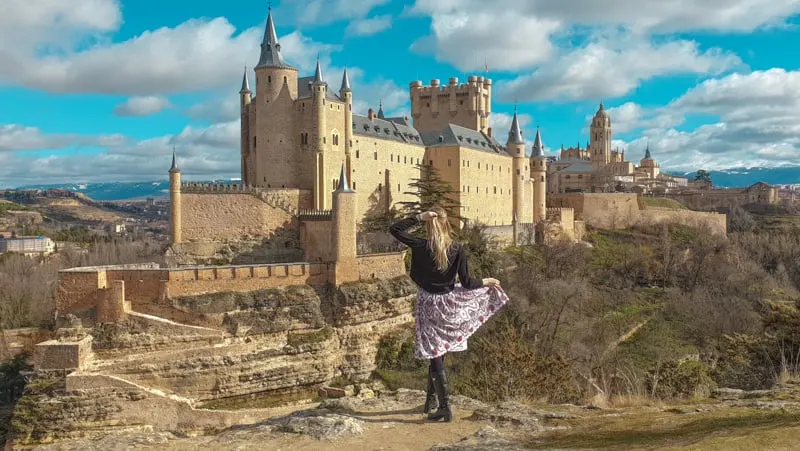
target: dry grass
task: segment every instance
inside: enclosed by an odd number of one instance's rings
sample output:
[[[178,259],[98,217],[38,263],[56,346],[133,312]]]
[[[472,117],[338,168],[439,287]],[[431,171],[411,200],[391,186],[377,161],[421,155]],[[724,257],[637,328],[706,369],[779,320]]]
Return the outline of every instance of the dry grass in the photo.
[[[689,449],[699,451],[750,451],[759,449],[782,450],[797,449],[797,435],[800,430],[800,413],[796,412],[725,408],[697,414],[686,414],[635,408],[625,412],[615,412],[618,416],[603,415],[568,421],[569,429],[548,432],[527,444],[532,449],[655,450]]]

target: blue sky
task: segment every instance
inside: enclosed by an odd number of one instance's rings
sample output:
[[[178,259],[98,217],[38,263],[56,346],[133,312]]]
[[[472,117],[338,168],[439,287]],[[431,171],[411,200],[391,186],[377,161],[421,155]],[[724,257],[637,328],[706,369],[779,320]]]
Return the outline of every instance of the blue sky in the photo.
[[[683,170],[800,165],[800,16],[800,0],[605,0],[419,0],[404,2],[388,0],[273,1],[273,12],[285,57],[309,75],[319,54],[327,81],[337,87],[345,64],[352,78],[356,110],[362,113],[382,100],[388,114],[408,114],[408,82],[484,73],[486,63],[494,83],[492,123],[496,136],[505,136],[516,100],[528,140],[540,125],[545,144],[551,150],[586,142],[588,120],[602,99],[612,118],[615,146],[626,149],[628,158],[637,162],[647,142],[664,169]],[[236,177],[239,171],[238,91],[243,67],[256,64],[269,2],[258,0],[201,1],[105,0],[72,0],[63,3],[38,0],[4,0],[4,13],[0,19],[0,164],[0,187],[37,183],[164,179],[172,147],[178,148],[186,178]]]

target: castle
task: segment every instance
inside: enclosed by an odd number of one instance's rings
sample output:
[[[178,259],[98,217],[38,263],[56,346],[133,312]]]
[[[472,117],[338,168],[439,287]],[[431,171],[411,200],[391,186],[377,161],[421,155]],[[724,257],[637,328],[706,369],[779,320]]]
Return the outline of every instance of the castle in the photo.
[[[528,158],[516,113],[508,137],[503,145],[494,137],[488,121],[491,110],[492,80],[479,76],[470,76],[465,84],[454,77],[443,87],[437,79],[425,87],[420,80],[410,83],[412,125],[405,117],[385,117],[382,108],[363,116],[353,113],[353,94],[346,69],[337,92],[325,80],[318,60],[314,76],[298,77],[298,69],[284,60],[270,10],[258,63],[255,67],[255,94],[251,91],[249,77],[245,71],[240,92],[242,180],[245,186],[263,189],[295,189],[310,192],[310,202],[304,209],[329,210],[332,204],[332,192],[339,183],[340,168],[343,164],[348,184],[357,193],[358,217],[387,210],[397,202],[414,200],[407,192],[412,179],[420,177],[419,165],[430,165],[437,169],[442,179],[458,192],[453,200],[460,208],[461,217],[491,225],[510,225],[515,215],[521,222],[534,223],[545,220],[546,160],[538,133],[532,155]]]

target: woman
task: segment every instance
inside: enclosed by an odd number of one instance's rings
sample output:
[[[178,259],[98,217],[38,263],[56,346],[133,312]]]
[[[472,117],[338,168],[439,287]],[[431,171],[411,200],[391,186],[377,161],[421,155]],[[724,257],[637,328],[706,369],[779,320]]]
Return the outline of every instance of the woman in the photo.
[[[419,287],[416,309],[416,335],[415,358],[429,360],[428,385],[424,413],[430,412],[438,398],[438,409],[427,416],[429,420],[450,422],[452,418],[448,397],[448,390],[443,361],[444,353],[467,350],[467,339],[509,299],[501,288],[498,280],[493,278],[475,279],[470,277],[464,247],[452,242],[452,230],[445,211],[441,208],[434,209],[400,221],[390,226],[390,233],[398,240],[411,248],[411,278]],[[424,221],[427,231],[427,239],[413,237],[406,231]],[[455,284],[457,276],[461,284]]]

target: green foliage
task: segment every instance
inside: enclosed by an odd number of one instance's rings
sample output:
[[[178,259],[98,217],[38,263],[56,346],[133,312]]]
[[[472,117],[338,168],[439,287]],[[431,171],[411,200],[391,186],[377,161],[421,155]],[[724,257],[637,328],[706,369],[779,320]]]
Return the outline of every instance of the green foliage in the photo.
[[[0,202],[0,217],[8,216],[10,211],[29,211],[30,209],[29,207],[19,204],[11,202]]]
[[[25,387],[25,379],[20,372],[33,370],[27,362],[28,354],[22,354],[9,361],[0,364],[0,405],[11,405],[21,396]]]
[[[716,384],[709,374],[708,367],[701,362],[688,360],[683,362],[665,362],[650,370],[646,382],[646,390],[653,396],[660,399],[667,400],[686,398],[707,397]]]
[[[382,337],[378,344],[376,356],[376,365],[379,370],[415,371],[426,368],[426,362],[414,358],[414,353],[415,339],[413,327],[407,327]]]
[[[430,210],[435,207],[440,207],[446,210],[451,219],[460,217],[457,203],[453,202],[453,197],[458,191],[454,190],[450,184],[442,180],[437,170],[431,165],[419,164],[417,166],[420,171],[420,177],[415,179],[408,186],[414,189],[403,194],[416,196],[416,200],[412,201],[400,202],[404,212],[407,216],[418,214]]]
[[[53,241],[66,242],[70,242],[82,244],[87,244],[97,240],[97,236],[87,228],[82,226],[74,226],[67,229],[62,229],[56,232],[53,237]]]
[[[476,224],[470,224],[455,233],[455,237],[456,241],[462,243],[468,256],[468,265],[471,276],[475,278],[496,277],[497,271],[498,255],[493,251],[494,243],[485,225]]]
[[[701,169],[696,172],[694,180],[696,181],[708,183],[710,185],[712,185],[712,181],[710,173],[705,170]]]

